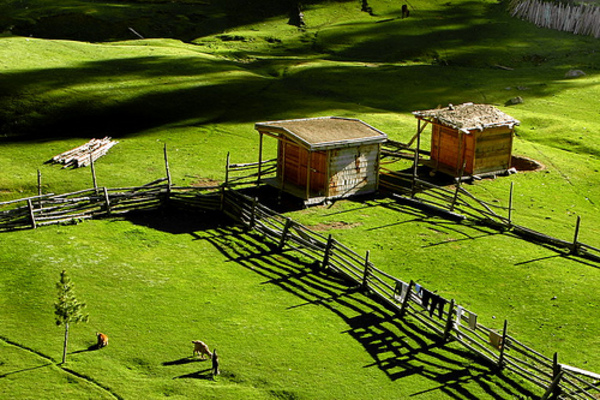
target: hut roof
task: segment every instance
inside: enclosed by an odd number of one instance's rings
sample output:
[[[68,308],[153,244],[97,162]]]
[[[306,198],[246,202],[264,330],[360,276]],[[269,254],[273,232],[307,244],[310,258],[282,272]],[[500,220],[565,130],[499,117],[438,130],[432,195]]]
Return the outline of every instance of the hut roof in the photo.
[[[444,125],[467,132],[474,129],[482,130],[492,127],[508,126],[512,128],[515,124],[519,126],[520,122],[491,105],[483,104],[464,103],[459,105],[450,105],[444,108],[419,111],[414,111],[413,114],[418,118],[432,120]]]
[[[292,138],[301,143],[306,147],[312,150],[321,150],[333,148],[348,147],[360,144],[377,143],[383,142],[388,139],[386,134],[357,119],[334,117],[320,117],[314,118],[273,121],[255,123],[255,129],[262,132],[269,132],[281,134]]]

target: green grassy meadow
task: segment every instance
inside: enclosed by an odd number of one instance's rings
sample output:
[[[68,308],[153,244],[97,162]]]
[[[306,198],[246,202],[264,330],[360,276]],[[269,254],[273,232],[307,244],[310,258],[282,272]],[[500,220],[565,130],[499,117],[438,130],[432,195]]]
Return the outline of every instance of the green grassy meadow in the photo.
[[[45,163],[51,157],[96,137],[111,136],[120,142],[95,164],[99,186],[119,187],[143,184],[165,176],[162,147],[168,145],[170,169],[176,186],[222,180],[228,151],[233,162],[256,162],[259,144],[254,122],[331,115],[358,118],[387,133],[391,139],[408,142],[417,129],[411,111],[470,101],[493,104],[520,121],[513,153],[540,161],[546,169],[479,181],[466,186],[471,194],[507,206],[511,181],[515,189],[513,222],[567,240],[572,240],[577,216],[582,218],[580,241],[600,248],[600,85],[599,40],[546,30],[508,16],[505,3],[493,1],[411,1],[411,17],[402,20],[398,1],[369,0],[373,15],[360,11],[360,1],[303,1],[304,30],[286,24],[288,5],[277,1],[91,1],[47,2],[14,0],[0,6],[0,202],[37,194],[37,170],[41,172],[44,193],[63,193],[92,187],[90,168],[72,170]],[[0,397],[24,399],[184,398],[229,399],[522,399],[539,397],[543,393],[513,374],[496,374],[456,343],[439,346],[435,337],[409,318],[399,323],[383,306],[316,269],[292,251],[274,255],[258,236],[240,230],[217,216],[168,211],[0,234]],[[510,334],[549,357],[557,351],[561,362],[600,373],[597,309],[600,305],[599,265],[483,227],[449,222],[376,195],[290,212],[290,216],[310,227],[330,233],[360,253],[369,250],[376,266],[404,280],[414,280],[477,312],[485,326],[499,329],[507,318]],[[59,366],[64,331],[54,323],[55,284],[62,269],[67,269],[90,315],[90,322],[72,327],[67,365]],[[195,338],[207,342],[221,357],[222,374],[214,381],[209,376],[210,362],[190,358]],[[110,336],[108,348],[89,351],[98,330]],[[571,68],[585,71],[583,78],[564,78]],[[274,155],[276,142],[266,139],[266,156]],[[523,97],[523,104],[505,106],[515,95]]]

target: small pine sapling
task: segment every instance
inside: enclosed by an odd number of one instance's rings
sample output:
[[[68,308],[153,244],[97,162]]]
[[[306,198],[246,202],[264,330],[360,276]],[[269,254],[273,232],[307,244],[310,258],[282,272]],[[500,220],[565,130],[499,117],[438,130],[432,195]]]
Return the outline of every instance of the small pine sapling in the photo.
[[[58,301],[54,304],[56,321],[57,326],[65,325],[65,332],[63,348],[62,363],[66,362],[67,347],[69,331],[69,325],[72,323],[87,322],[89,318],[89,315],[82,313],[87,305],[78,301],[75,295],[74,284],[64,269],[60,276],[60,280],[56,285],[58,292]]]

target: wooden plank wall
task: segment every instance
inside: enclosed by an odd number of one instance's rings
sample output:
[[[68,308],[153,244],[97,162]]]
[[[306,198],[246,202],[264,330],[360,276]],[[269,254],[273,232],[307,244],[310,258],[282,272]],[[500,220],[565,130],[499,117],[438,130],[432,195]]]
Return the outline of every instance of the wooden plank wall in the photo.
[[[379,151],[379,144],[363,145],[362,146],[331,150],[330,154],[329,167],[331,176],[329,184],[329,197],[342,196],[347,196],[352,194],[369,192],[377,189],[377,182]]]
[[[431,145],[431,160],[443,166],[459,173],[462,166],[463,154],[465,163],[464,174],[478,174],[509,169],[510,165],[512,152],[512,130],[507,127],[491,128],[480,132],[476,130],[468,134],[463,134],[461,151],[461,140],[459,131],[451,128],[439,125],[434,125],[432,130]]]
[[[512,130],[507,127],[488,129],[482,132],[473,132],[476,144],[473,174],[477,174],[496,171],[510,169],[512,150]]]

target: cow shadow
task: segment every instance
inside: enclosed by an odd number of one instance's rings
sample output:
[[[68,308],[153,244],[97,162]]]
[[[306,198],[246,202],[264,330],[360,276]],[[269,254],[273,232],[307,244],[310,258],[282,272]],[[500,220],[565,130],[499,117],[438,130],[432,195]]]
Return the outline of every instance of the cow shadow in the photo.
[[[212,380],[213,376],[210,368],[202,370],[174,377],[173,379],[195,379],[208,380]]]
[[[163,362],[161,365],[166,366],[180,365],[184,365],[199,362],[210,361],[207,359],[203,359],[191,357],[186,357],[176,360]]]
[[[87,348],[79,350],[74,351],[69,353],[70,354],[76,354],[93,351],[99,350],[102,348],[97,345],[98,344],[95,344],[91,345]]]

